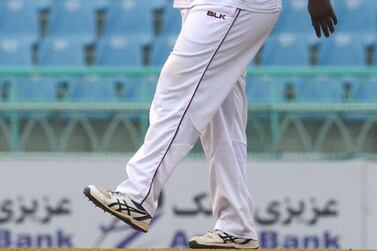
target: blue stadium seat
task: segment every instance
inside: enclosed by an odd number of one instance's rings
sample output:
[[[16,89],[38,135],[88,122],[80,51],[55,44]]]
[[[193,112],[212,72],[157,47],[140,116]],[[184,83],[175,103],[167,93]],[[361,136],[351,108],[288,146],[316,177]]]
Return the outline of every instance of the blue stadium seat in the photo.
[[[153,34],[153,23],[152,6],[151,1],[129,0],[120,0],[111,2],[107,12],[107,17],[105,21],[104,28],[104,36],[117,36],[122,35],[143,37],[145,40],[149,40]]]
[[[298,100],[302,102],[325,102],[323,103],[330,102],[342,102],[342,82],[335,78],[323,77],[319,77],[315,78],[308,78],[300,83],[299,88],[299,95]]]
[[[280,33],[272,36],[268,39],[263,48],[261,64],[266,65],[285,65],[283,66],[292,65],[309,65],[310,61],[310,46],[307,40],[296,34],[290,33]]]
[[[106,37],[100,40],[97,44],[95,52],[95,64],[99,65],[126,66],[124,65],[133,66],[139,66],[143,65],[143,47],[138,39],[130,39],[124,36],[116,36],[112,37]]]
[[[33,43],[29,40],[6,39],[0,39],[0,65],[5,66],[5,65],[19,66],[23,65],[26,66],[32,64],[32,51]]]
[[[312,26],[310,17],[307,10],[307,0],[284,0],[283,9],[281,13],[278,21],[274,30],[276,32],[291,33],[295,33],[299,32],[306,33],[312,32]]]
[[[92,75],[94,76],[86,76],[79,81],[74,83],[70,83],[70,96],[68,97],[68,101],[73,102],[117,102],[116,98],[112,84],[105,78],[98,76]],[[85,114],[86,118],[93,120],[99,120],[110,119],[113,115],[108,112],[86,112]],[[70,114],[67,114],[66,117],[70,119]]]
[[[357,35],[353,36],[352,34],[342,33],[338,33],[334,35],[333,34],[332,38],[324,40],[321,43],[319,49],[318,61],[320,65],[366,65],[366,48],[364,42]]]
[[[102,78],[97,76],[88,76],[83,79],[79,82],[72,86],[73,91],[72,92],[72,101],[77,102],[107,102],[116,101],[113,86],[109,82]]]
[[[358,102],[377,102],[377,78],[375,77],[372,77],[368,78],[363,78],[359,79],[358,84],[358,88],[356,92],[355,93],[355,101]]]
[[[246,80],[246,93],[248,100],[249,103],[270,103],[274,101],[275,101],[274,96],[275,92],[274,88],[278,85],[279,81],[277,81],[277,79],[270,77],[264,76],[266,77],[260,77],[248,76]]]
[[[151,65],[158,66],[159,66],[163,65],[170,54],[173,48],[176,41],[177,37],[176,35],[173,35],[169,36],[161,36],[154,41],[152,52],[151,61]]]
[[[39,65],[44,65],[67,66],[81,66],[85,65],[85,44],[80,40],[54,39],[47,39],[40,44],[39,55]]]
[[[180,31],[182,23],[182,18],[180,13],[179,10],[169,7],[168,6],[165,10],[163,19],[162,30],[161,35],[178,35]]]
[[[57,91],[55,82],[49,80],[45,78],[40,77],[36,77],[30,78],[25,77],[23,78],[17,78],[15,81],[15,93],[14,100],[20,102],[53,102],[57,100]]]
[[[88,43],[93,41],[95,37],[96,31],[96,2],[92,0],[67,0],[63,1],[56,1],[53,5],[51,10],[47,32],[49,37],[58,38],[68,38],[72,37],[76,40],[81,40],[84,42]]]
[[[25,0],[2,0],[0,3],[0,37],[12,38],[16,37],[29,40],[35,41],[38,36],[39,32],[39,15],[38,11],[40,7],[37,1]]]
[[[361,35],[373,36],[377,30],[377,0],[338,0],[337,3],[337,11],[340,21],[336,29],[341,32],[348,32],[357,33]]]

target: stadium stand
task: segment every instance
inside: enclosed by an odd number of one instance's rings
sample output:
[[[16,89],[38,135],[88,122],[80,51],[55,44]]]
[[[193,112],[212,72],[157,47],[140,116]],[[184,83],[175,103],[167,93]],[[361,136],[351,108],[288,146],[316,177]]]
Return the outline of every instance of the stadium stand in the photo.
[[[155,1],[151,3],[147,1],[125,0],[31,0],[2,0],[0,4],[0,36],[3,44],[7,44],[8,49],[12,47],[10,41],[23,40],[11,43],[23,47],[25,39],[40,43],[42,49],[47,40],[54,39],[62,39],[74,44],[73,40],[79,40],[97,43],[96,32],[98,28],[98,10],[104,10],[104,29],[98,41],[98,48],[115,37],[126,36],[128,40],[139,40],[139,46],[144,47],[152,37],[152,44],[155,49],[151,52],[151,65],[161,65],[170,52],[170,43],[180,30],[180,16],[179,11],[172,9],[166,0]],[[338,16],[341,21],[337,29],[343,32],[329,40],[323,40],[319,45],[318,56],[320,65],[364,65],[367,61],[367,56],[371,58],[371,62],[376,62],[375,58],[377,53],[366,55],[365,48],[375,41],[377,26],[377,2],[373,0],[335,0],[333,4],[337,7]],[[307,65],[311,63],[312,46],[320,40],[313,40],[313,33],[310,28],[310,19],[307,14],[306,5],[306,0],[286,0],[278,23],[271,37],[266,44],[261,59],[262,65]],[[157,37],[153,38],[154,31],[155,9],[163,10],[162,33]],[[47,10],[48,14],[47,25],[47,37],[40,42],[38,40],[43,28],[38,20],[42,10]],[[70,57],[62,57],[61,61],[69,60],[56,65],[78,65],[77,61],[72,63]],[[28,53],[24,53],[24,57],[33,58],[33,46],[26,43],[25,48],[30,46]],[[40,50],[38,57],[44,59],[44,50]],[[95,53],[102,51],[97,49],[94,53],[94,58],[102,58]],[[2,64],[13,64],[9,58]],[[32,60],[27,61],[19,59],[26,64],[32,64]],[[139,60],[135,60],[135,65],[142,65]],[[39,60],[39,64],[45,65],[49,64]],[[132,53],[124,58],[133,58]],[[146,58],[143,50],[141,58]],[[123,62],[129,66],[133,62]],[[96,60],[97,64],[106,65]],[[131,53],[124,50],[122,53]],[[289,56],[295,53],[295,57]]]
[[[46,73],[39,76],[23,74],[16,75],[0,73],[0,103],[46,102],[46,105],[63,105],[67,103],[84,103],[126,106],[133,104],[146,106],[152,99],[158,78],[158,68],[162,66],[171,51],[181,27],[181,17],[179,11],[171,8],[172,0],[0,0],[0,68],[8,67],[33,71],[33,66],[41,66]],[[338,105],[377,101],[377,80],[372,73],[366,77],[369,68],[363,66],[377,63],[377,0],[333,0],[339,20],[336,35],[329,39],[316,40],[307,11],[307,0],[283,0],[283,9],[276,26],[255,63],[251,67],[257,74],[247,78],[246,92],[250,105],[256,107],[293,106],[305,103],[315,104]],[[300,119],[311,120],[325,120],[327,116],[336,116],[341,114],[343,119],[362,121],[368,119],[368,111],[361,115],[355,114],[331,113],[324,111],[310,114],[297,113]],[[111,120],[115,114],[111,109],[106,114],[102,111],[80,111],[89,120]],[[146,112],[142,115],[135,113],[129,114],[125,111],[122,115],[141,120],[135,124],[145,129],[148,123]],[[324,70],[323,74],[296,75],[296,66],[304,66],[309,71]],[[75,76],[65,73],[66,67],[70,69],[81,68],[91,73]],[[352,66],[348,69],[361,69],[362,77],[357,74],[348,76],[347,68],[336,68],[340,66]],[[59,114],[66,121],[78,114],[65,110]],[[258,64],[262,65],[261,70],[278,70],[282,75],[259,73]],[[325,72],[338,69],[341,73],[328,76]],[[101,74],[101,70],[114,70],[114,75]],[[140,75],[132,75],[134,70],[146,72]],[[0,112],[0,121],[10,116],[3,116],[6,112]],[[262,115],[263,123],[267,121],[270,115]],[[49,123],[53,123],[53,116],[46,116]],[[132,67],[143,67],[148,65],[156,67],[138,69]],[[19,117],[23,119],[33,117],[29,115]],[[119,73],[119,69],[125,69],[124,73]],[[278,116],[285,117],[285,111]],[[46,70],[43,66],[53,66]],[[86,67],[93,64],[96,68]],[[262,112],[256,111],[258,117]],[[47,111],[44,115],[53,113]]]
[[[23,41],[13,42],[19,46],[23,45],[25,40],[37,41],[43,27],[38,21],[41,11],[46,9],[48,13],[47,26],[47,37],[39,42],[41,50],[37,55],[40,59],[38,63],[42,65],[48,65],[50,61],[43,63],[45,45],[47,40],[64,40],[71,44],[77,44],[77,40],[85,41],[85,43],[94,42],[97,48],[93,53],[94,58],[103,58],[100,48],[112,41],[122,36],[126,36],[127,41],[134,40],[139,41],[139,46],[145,48],[149,43],[151,38],[153,48],[150,61],[152,65],[161,65],[171,50],[171,43],[177,35],[180,29],[180,15],[178,11],[171,8],[166,0],[160,0],[152,3],[143,1],[129,0],[54,0],[5,0],[0,2],[0,36],[3,42],[11,49],[10,38]],[[334,4],[338,11],[341,22],[337,29],[345,32],[339,33],[333,38],[329,40],[323,40],[318,46],[318,61],[320,65],[363,65],[368,62],[367,57],[371,58],[370,62],[375,62],[376,53],[371,50],[370,55],[366,55],[366,47],[372,43],[377,31],[377,2],[373,0],[335,0]],[[312,63],[312,47],[320,40],[314,40],[310,26],[310,19],[307,14],[306,5],[306,0],[286,0],[284,4],[284,8],[274,32],[266,44],[260,60],[263,65],[308,65]],[[121,52],[124,58],[123,62],[118,64],[131,65],[133,61],[125,62],[131,58],[142,58],[134,61],[134,65],[143,65],[146,51],[137,49],[135,51],[125,50]],[[163,10],[162,32],[158,37],[154,36],[155,9]],[[72,60],[68,57],[63,56],[58,63],[51,61],[51,63],[58,65],[84,65],[87,61]],[[104,12],[104,27],[103,32],[97,41],[96,35],[98,28],[98,12],[101,8]],[[30,47],[30,52],[24,53],[24,57],[33,58],[33,45],[24,45]],[[114,64],[107,60],[103,62],[96,60],[94,64],[99,65]],[[80,58],[87,58],[86,52],[79,53]],[[26,64],[32,64],[32,60],[27,61],[19,59]],[[2,64],[12,63],[10,59]],[[135,57],[135,52],[143,55]],[[70,54],[67,50],[63,54]]]

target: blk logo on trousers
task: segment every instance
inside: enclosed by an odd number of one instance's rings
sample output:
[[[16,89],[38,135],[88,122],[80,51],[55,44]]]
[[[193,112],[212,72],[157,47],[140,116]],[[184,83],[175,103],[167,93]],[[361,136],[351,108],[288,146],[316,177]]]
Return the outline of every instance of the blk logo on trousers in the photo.
[[[213,17],[219,19],[225,20],[226,15],[222,14],[218,14],[218,13],[212,11],[208,11],[207,14],[207,16]]]

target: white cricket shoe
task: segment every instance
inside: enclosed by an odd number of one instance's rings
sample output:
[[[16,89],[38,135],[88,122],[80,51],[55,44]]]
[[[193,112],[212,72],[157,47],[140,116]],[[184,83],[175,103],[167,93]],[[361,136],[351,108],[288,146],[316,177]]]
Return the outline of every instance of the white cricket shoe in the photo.
[[[91,185],[84,188],[84,195],[97,206],[128,224],[135,229],[143,232],[147,232],[152,218],[148,212],[139,204],[133,201],[124,193],[107,190],[106,191],[94,186],[95,185]]]
[[[204,248],[213,249],[213,248],[220,249],[258,249],[259,245],[257,240],[240,238],[233,236],[222,231],[223,230],[214,229],[204,234],[206,235],[193,237],[189,242],[189,247],[192,248],[200,248],[200,249]]]

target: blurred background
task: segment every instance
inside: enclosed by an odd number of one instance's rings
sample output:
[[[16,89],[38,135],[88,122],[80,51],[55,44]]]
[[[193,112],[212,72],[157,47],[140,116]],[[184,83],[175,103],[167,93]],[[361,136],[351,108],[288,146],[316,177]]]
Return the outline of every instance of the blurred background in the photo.
[[[86,183],[97,182],[101,185],[114,186],[125,177],[124,167],[127,160],[141,145],[148,126],[148,113],[160,70],[172,48],[180,29],[181,19],[179,11],[172,8],[171,0],[0,0],[0,187],[6,194],[0,196],[0,247],[85,247],[94,246],[117,247],[186,247],[189,235],[200,233],[210,228],[212,219],[198,203],[209,204],[206,180],[197,179],[197,174],[191,166],[207,168],[200,144],[196,146],[177,174],[167,186],[165,203],[161,202],[164,213],[153,234],[143,237],[105,217],[100,218],[95,210],[82,202],[80,191]],[[283,11],[270,37],[249,68],[246,91],[249,103],[249,121],[247,130],[251,188],[262,216],[256,221],[261,230],[261,247],[360,248],[377,247],[376,241],[368,237],[377,234],[376,198],[377,158],[377,0],[332,0],[339,22],[334,35],[328,39],[315,37],[307,10],[307,0],[283,0]],[[198,182],[195,189],[189,183],[181,194],[175,194],[178,187],[187,180],[187,176]],[[191,208],[191,214],[179,214],[180,210],[173,210],[178,202]],[[107,237],[115,232],[119,234],[131,233],[125,237]],[[341,227],[343,223],[351,227],[347,230]],[[326,218],[323,223],[318,223],[320,217]],[[174,230],[164,228],[177,225]],[[55,214],[48,210],[55,207]]]

